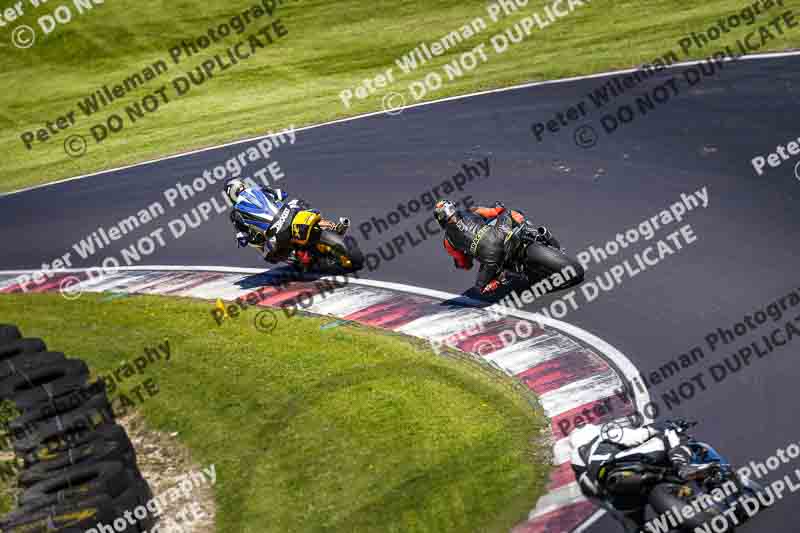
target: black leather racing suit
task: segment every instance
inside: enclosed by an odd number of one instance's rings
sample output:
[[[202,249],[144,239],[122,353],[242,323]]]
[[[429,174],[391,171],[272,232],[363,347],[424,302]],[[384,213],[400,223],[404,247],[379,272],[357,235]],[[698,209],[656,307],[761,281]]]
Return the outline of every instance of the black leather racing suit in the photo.
[[[445,230],[445,247],[450,255],[454,257],[458,268],[470,268],[472,258],[476,259],[481,263],[474,287],[481,292],[491,283],[499,278],[503,270],[502,265],[505,258],[505,238],[511,230],[521,223],[525,223],[523,217],[517,212],[499,207],[493,208],[478,208],[462,213],[453,221],[448,223]],[[479,213],[489,214],[490,218],[483,216]]]

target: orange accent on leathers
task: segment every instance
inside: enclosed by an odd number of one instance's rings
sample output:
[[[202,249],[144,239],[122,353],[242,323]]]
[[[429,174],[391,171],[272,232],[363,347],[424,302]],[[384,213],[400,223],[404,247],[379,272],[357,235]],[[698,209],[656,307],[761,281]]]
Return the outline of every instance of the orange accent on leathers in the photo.
[[[473,212],[485,218],[491,219],[495,218],[505,212],[505,207],[474,207]],[[523,215],[515,210],[511,210],[511,216],[514,221],[519,224],[523,223],[525,219]]]
[[[457,268],[467,270],[471,269],[473,265],[472,258],[471,258],[459,250],[452,246],[452,245],[446,237],[444,240],[444,246],[447,252],[450,256],[454,258],[455,262]]]
[[[475,213],[485,218],[491,219],[497,217],[505,211],[505,207],[476,207],[471,210]]]
[[[516,223],[520,224],[524,223],[525,219],[525,217],[520,213],[516,211],[512,210],[511,213],[512,218]]]
[[[502,283],[497,279],[492,279],[481,291],[481,293],[484,294],[491,293],[495,291],[500,287],[502,286]]]

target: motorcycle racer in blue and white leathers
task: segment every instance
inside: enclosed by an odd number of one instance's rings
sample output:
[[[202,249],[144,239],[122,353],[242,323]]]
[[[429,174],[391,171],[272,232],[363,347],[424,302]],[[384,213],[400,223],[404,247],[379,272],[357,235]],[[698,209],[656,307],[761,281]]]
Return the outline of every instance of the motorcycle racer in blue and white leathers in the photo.
[[[293,218],[301,211],[319,212],[302,199],[289,199],[288,194],[284,191],[267,187],[247,187],[243,180],[235,179],[228,182],[225,187],[226,193],[233,203],[233,210],[229,216],[237,232],[236,239],[239,247],[252,246],[258,249],[266,261],[273,263],[284,261],[297,264],[303,268],[309,268],[313,259],[307,251],[292,248],[291,231]],[[336,231],[341,234],[345,233],[349,226],[349,219],[341,218],[339,224],[326,220],[320,221],[320,227]]]

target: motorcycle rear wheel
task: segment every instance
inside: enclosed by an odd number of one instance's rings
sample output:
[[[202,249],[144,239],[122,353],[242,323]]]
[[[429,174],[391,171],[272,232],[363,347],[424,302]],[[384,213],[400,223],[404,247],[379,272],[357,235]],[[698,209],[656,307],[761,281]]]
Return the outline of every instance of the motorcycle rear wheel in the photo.
[[[561,251],[549,246],[536,243],[531,243],[525,251],[525,271],[531,283],[536,283],[555,274],[559,274],[567,281],[557,288],[563,289],[583,283],[585,271],[581,265]]]
[[[329,252],[325,254],[326,258],[332,261],[333,265],[350,272],[354,272],[362,269],[364,265],[364,257],[354,238],[343,236],[335,232],[327,230],[321,230],[318,243],[330,248]]]
[[[673,516],[678,511],[691,504],[700,494],[692,489],[692,493],[687,496],[681,496],[681,492],[686,486],[674,483],[660,483],[651,490],[648,500],[650,505],[659,516],[671,511]],[[703,512],[696,514],[690,518],[683,517],[683,523],[679,531],[694,532],[696,528],[703,529],[706,524],[710,524],[711,520],[716,516],[707,510]],[[723,533],[734,533],[736,528],[730,526]],[[714,531],[720,531],[716,529],[711,529]]]

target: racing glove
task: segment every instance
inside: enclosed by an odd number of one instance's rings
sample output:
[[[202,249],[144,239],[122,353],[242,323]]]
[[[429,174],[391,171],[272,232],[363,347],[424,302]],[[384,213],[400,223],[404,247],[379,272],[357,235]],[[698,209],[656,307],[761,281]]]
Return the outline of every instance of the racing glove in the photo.
[[[247,233],[243,232],[238,232],[236,235],[237,244],[239,248],[248,246],[249,241],[249,237]]]

